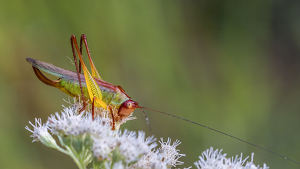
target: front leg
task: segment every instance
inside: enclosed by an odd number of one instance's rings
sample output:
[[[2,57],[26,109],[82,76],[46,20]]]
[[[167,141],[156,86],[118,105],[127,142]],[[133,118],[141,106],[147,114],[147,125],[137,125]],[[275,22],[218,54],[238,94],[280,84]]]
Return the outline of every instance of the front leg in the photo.
[[[111,127],[112,125],[112,130],[115,130],[115,118],[112,107],[111,105],[108,105],[108,109],[110,112],[112,120],[112,122]],[[118,121],[117,119],[116,121]]]

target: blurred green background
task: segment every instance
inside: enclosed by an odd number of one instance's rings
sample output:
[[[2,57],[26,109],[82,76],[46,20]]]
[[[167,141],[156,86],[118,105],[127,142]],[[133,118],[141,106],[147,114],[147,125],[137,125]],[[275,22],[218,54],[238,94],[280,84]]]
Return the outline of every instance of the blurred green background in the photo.
[[[37,117],[42,118],[44,123],[50,114],[62,111],[63,100],[69,97],[56,89],[45,85],[36,78],[30,65],[24,60],[27,56],[68,69],[76,70],[67,57],[72,57],[69,38],[73,33],[79,38],[82,33],[86,34],[93,59],[100,74],[104,80],[123,87],[129,95],[141,105],[176,115],[217,129],[281,154],[300,162],[300,122],[300,74],[300,9],[300,1],[250,1],[246,2],[220,1],[143,1],[138,0],[128,1],[112,1],[0,1],[0,90],[1,94],[0,107],[0,123],[1,145],[0,168],[29,168],[33,169],[68,168],[76,168],[75,163],[67,156],[53,149],[48,148],[39,143],[32,143],[31,133],[23,128]],[[147,110],[154,137],[174,140],[179,139],[183,143],[178,147],[187,157],[180,158],[187,166],[191,166],[201,153],[210,146],[221,149],[231,157],[243,152],[243,158],[254,152],[254,164],[266,164],[272,168],[299,168],[299,166],[279,157],[244,143],[187,122]],[[127,123],[123,127],[135,131],[144,130],[149,137],[151,133],[141,112],[137,110],[133,113],[138,119]]]

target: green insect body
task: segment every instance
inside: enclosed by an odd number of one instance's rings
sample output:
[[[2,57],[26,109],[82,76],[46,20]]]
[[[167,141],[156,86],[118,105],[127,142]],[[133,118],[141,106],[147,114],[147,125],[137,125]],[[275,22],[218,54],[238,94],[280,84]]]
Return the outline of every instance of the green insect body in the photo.
[[[44,83],[59,89],[65,93],[72,97],[79,97],[81,93],[81,89],[79,84],[79,80],[76,72],[75,72],[58,67],[51,64],[30,58],[25,58],[33,67],[33,69],[37,77]],[[129,112],[126,108],[132,109],[130,115],[134,109],[138,107],[137,103],[131,100],[131,99],[127,94],[120,86],[116,86],[101,79],[94,77],[94,79],[100,89],[102,96],[102,100],[108,105],[119,110],[119,115],[122,115],[117,120],[128,116]],[[87,100],[91,103],[85,78],[84,74],[79,74],[82,86],[82,89],[85,100]],[[58,80],[51,80],[44,76],[40,71],[41,70],[59,78]],[[136,106],[131,108],[131,104]],[[128,104],[130,104],[128,108]]]
[[[107,105],[111,105],[117,108],[124,102],[130,99],[128,97],[123,93],[121,91],[117,86],[115,89],[113,89],[101,86],[98,84],[100,89],[102,93],[103,98],[102,99]],[[60,79],[60,90],[73,97],[77,97],[81,94],[79,82],[77,81],[78,82],[71,81],[67,79]],[[85,84],[84,78],[81,83],[82,83],[82,89],[86,100],[89,100],[89,95],[86,83]],[[96,79],[96,83],[98,79]]]

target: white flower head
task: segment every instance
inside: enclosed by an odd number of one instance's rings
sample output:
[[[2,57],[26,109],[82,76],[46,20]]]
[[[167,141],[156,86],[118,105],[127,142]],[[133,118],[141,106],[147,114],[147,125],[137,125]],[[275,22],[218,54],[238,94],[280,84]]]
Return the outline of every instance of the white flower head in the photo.
[[[110,119],[108,118],[103,118],[96,116],[93,120],[91,113],[86,113],[85,111],[80,114],[77,114],[77,110],[73,107],[67,107],[69,108],[64,108],[64,109],[61,113],[61,115],[57,113],[55,115],[51,115],[51,117],[49,117],[47,125],[48,125],[52,133],[58,135],[71,135],[75,136],[85,134],[83,133],[96,134],[107,134],[107,130],[108,132],[111,127],[110,126]]]
[[[99,161],[107,159],[111,159],[116,158],[113,160],[122,160],[124,163],[129,164],[133,163],[141,159],[145,154],[149,153],[152,149],[156,147],[156,143],[154,142],[155,140],[153,136],[145,139],[145,133],[143,132],[138,132],[138,136],[136,136],[136,132],[125,130],[123,133],[120,131],[112,135],[104,137],[92,136],[93,141],[93,145],[92,149],[95,160],[96,159]]]
[[[160,160],[157,154],[158,153],[156,153],[152,151],[151,151],[146,154],[148,155],[145,155],[136,163],[129,168],[135,169],[136,167],[137,169],[142,168],[160,169],[166,169],[167,167],[167,163]]]
[[[252,153],[251,156],[251,160],[249,163],[248,160],[244,168],[247,169],[269,169],[269,168],[264,162],[263,167],[258,166],[260,165],[256,166],[255,165],[253,162],[254,157],[254,153]]]
[[[270,168],[265,165],[267,164],[264,164],[263,168],[260,168],[258,164],[258,166],[255,166],[253,163],[253,156],[254,154],[252,152],[251,162],[247,162],[245,166],[243,166],[248,157],[246,157],[243,161],[242,157],[242,153],[240,157],[236,156],[235,158],[226,158],[226,155],[228,154],[221,154],[222,150],[221,148],[220,152],[218,149],[214,150],[213,151],[213,147],[209,148],[211,149],[208,149],[202,153],[202,156],[199,156],[199,160],[193,164],[199,169],[211,169],[209,168],[220,169],[230,168],[239,169],[266,169]]]
[[[175,148],[180,144],[180,140],[176,140],[171,146],[171,140],[172,139],[168,138],[167,142],[164,142],[162,138],[161,141],[159,141],[161,145],[162,146],[157,149],[158,150],[150,151],[140,159],[137,163],[130,167],[131,168],[142,168],[161,169],[165,169],[170,168],[177,165],[181,165],[184,163],[180,161],[177,160],[181,157],[186,155],[182,154],[178,154],[179,150]]]
[[[33,126],[33,130],[32,130],[27,126],[24,128],[31,132],[34,133],[30,136],[33,137],[33,142],[35,141],[39,141],[43,144],[49,147],[57,147],[56,141],[55,141],[53,137],[49,134],[47,125],[43,124],[42,125],[41,119],[36,119],[35,117],[35,125],[30,122],[29,123]]]
[[[112,168],[113,169],[124,169],[125,168],[122,162],[123,161],[121,161],[114,163],[114,164]]]
[[[110,158],[109,154],[110,155],[112,151],[114,146],[115,146],[115,138],[113,137],[98,137],[92,136],[93,142],[93,146],[92,148],[94,157],[99,161],[105,160]]]
[[[138,132],[138,136],[136,136],[136,132],[131,132],[127,130],[126,129],[123,133],[122,135],[120,131],[118,135],[116,138],[116,145],[121,155],[122,154],[125,158],[125,162],[128,164],[137,161],[144,155],[151,151],[152,149],[156,147],[155,139],[153,136],[145,139],[145,133],[141,131]]]
[[[161,144],[161,148],[159,150],[159,155],[162,161],[166,161],[168,165],[172,166],[181,165],[184,163],[180,161],[177,160],[183,156],[185,156],[185,154],[179,154],[179,150],[175,148],[182,143],[178,140],[176,140],[171,146],[171,140],[169,137],[165,143],[161,137],[161,141],[159,141]]]

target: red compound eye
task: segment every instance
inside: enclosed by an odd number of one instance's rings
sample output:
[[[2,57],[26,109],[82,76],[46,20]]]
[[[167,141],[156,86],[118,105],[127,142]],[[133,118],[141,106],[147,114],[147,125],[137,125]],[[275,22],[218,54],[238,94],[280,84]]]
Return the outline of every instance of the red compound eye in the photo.
[[[131,102],[133,101],[129,101],[126,103],[126,107],[130,109],[131,108],[132,108],[133,103]]]

